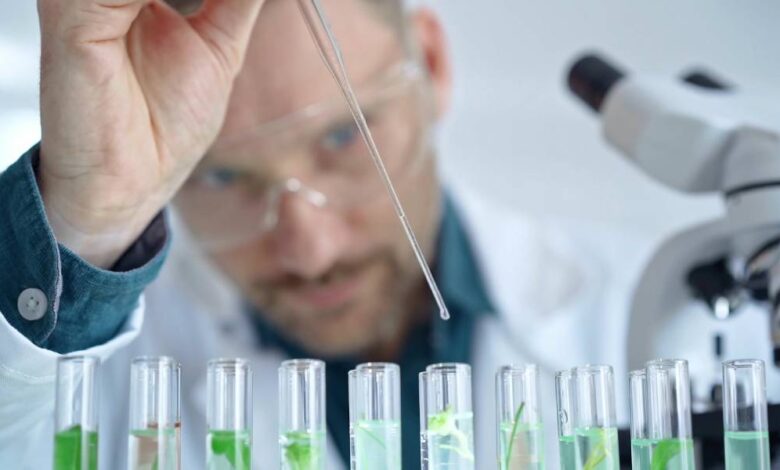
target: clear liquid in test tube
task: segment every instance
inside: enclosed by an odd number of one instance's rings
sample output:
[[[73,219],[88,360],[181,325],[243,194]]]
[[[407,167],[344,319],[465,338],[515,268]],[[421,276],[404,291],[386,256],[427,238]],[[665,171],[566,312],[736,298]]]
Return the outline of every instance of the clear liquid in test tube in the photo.
[[[735,360],[723,362],[723,394],[726,470],[769,470],[771,466],[769,448],[765,375],[765,367],[762,360]]]
[[[54,449],[54,470],[96,470],[98,461],[98,427],[97,371],[99,364],[99,358],[88,356],[61,357],[57,363],[56,397]]]
[[[326,438],[325,379],[325,365],[323,361],[307,359],[284,361],[279,368],[279,390],[280,404],[279,441],[281,456],[282,470],[324,470],[326,466]]]
[[[561,470],[574,470],[578,469],[576,454],[574,431],[574,419],[576,412],[574,381],[574,375],[572,369],[556,372],[555,381],[559,451],[559,457],[560,461],[559,465]]]
[[[534,365],[507,366],[500,368],[496,375],[496,393],[498,436],[498,451],[499,469],[504,470],[544,470],[544,452],[543,429],[540,411],[540,399],[538,379],[538,368]]]
[[[131,367],[130,396],[130,420],[128,466],[129,470],[177,470],[181,469],[180,458],[181,453],[180,388],[181,367],[177,361],[169,357],[141,357],[133,360]]]
[[[446,363],[428,366],[425,372],[420,374],[421,450],[423,470],[473,470],[475,466],[471,371],[467,364]]]
[[[251,470],[252,422],[252,374],[248,363],[242,359],[217,359],[209,362],[207,372],[207,423],[208,429],[206,447],[206,470]]]
[[[645,413],[648,439],[650,446],[648,450],[651,460],[649,468],[671,470],[694,470],[695,465],[691,426],[691,399],[690,384],[687,360],[659,359],[646,363]]]
[[[631,371],[629,375],[630,413],[631,422],[630,426],[632,470],[651,470],[652,457],[653,447],[652,442],[648,439],[645,404],[646,396],[646,373],[644,369]]]
[[[602,365],[586,365],[574,369],[574,384],[576,408],[574,430],[577,467],[586,470],[619,470],[619,456],[615,410],[615,394],[613,370],[610,366]]]
[[[349,372],[349,397],[351,470],[401,470],[401,412],[400,389],[400,369],[398,365],[387,363],[366,363]]]

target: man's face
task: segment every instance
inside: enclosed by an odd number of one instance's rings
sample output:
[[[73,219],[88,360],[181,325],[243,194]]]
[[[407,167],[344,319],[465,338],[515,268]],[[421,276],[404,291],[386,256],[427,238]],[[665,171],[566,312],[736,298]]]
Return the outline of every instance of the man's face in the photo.
[[[263,134],[267,139],[247,139],[252,133],[316,103],[339,103],[339,92],[319,56],[294,1],[271,1],[264,6],[250,44],[242,74],[237,79],[222,132],[200,168],[251,173],[253,180],[265,179],[282,185],[273,204],[276,217],[270,229],[210,252],[213,262],[231,278],[270,324],[314,353],[329,356],[358,354],[396,339],[416,305],[413,300],[420,291],[422,277],[393,208],[375,172],[344,180],[330,188],[334,194],[346,194],[344,204],[317,204],[306,191],[290,190],[290,184],[326,179],[325,171],[311,162],[319,158],[312,147],[338,145],[342,156],[344,148],[360,149],[366,160],[370,159],[358,134],[338,130],[319,139],[309,139],[306,124],[290,138],[274,140],[275,130]],[[378,144],[390,168],[410,166],[409,171],[391,171],[410,221],[427,255],[432,253],[439,215],[439,190],[432,160],[425,136],[430,119],[413,119],[408,110],[424,107],[419,93],[389,98],[376,133],[385,138]],[[351,78],[357,87],[374,82],[407,59],[397,32],[367,9],[364,0],[327,0],[323,3],[342,48]],[[203,218],[221,211],[197,205]],[[188,194],[186,185],[179,199],[185,202]],[[197,237],[199,227],[190,224]],[[278,135],[287,131],[282,123]],[[328,122],[328,112],[321,119]]]

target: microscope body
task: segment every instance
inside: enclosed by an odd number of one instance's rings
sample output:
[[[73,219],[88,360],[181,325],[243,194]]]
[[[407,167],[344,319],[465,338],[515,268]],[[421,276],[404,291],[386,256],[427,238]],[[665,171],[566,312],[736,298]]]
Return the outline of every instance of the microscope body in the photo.
[[[645,270],[635,293],[632,307],[630,367],[638,367],[648,358],[658,355],[657,339],[664,336],[664,327],[677,322],[664,318],[697,306],[708,308],[713,317],[726,323],[752,305],[773,313],[766,316],[763,329],[749,332],[753,336],[764,335],[780,346],[780,335],[776,331],[780,322],[775,319],[773,301],[779,290],[770,286],[773,276],[780,285],[780,277],[771,275],[773,266],[780,267],[780,256],[769,256],[780,240],[780,95],[773,97],[765,93],[753,96],[733,91],[716,90],[673,81],[626,77],[615,84],[604,99],[600,110],[606,140],[649,176],[673,189],[691,194],[718,193],[724,197],[725,210],[722,217],[680,232],[662,244]],[[695,273],[696,268],[709,267],[713,271]]]
[[[722,445],[722,423],[719,392],[721,360],[752,357],[780,366],[780,94],[771,91],[756,93],[728,90],[710,78],[695,84],[675,80],[628,76],[599,57],[586,55],[574,64],[568,76],[570,89],[601,116],[604,138],[622,155],[650,177],[676,191],[693,194],[720,194],[725,204],[722,216],[676,233],[659,246],[643,272],[633,295],[628,332],[628,364],[631,369],[641,368],[647,360],[661,356],[686,358],[690,361],[695,431],[709,454],[717,454],[711,446]],[[780,375],[770,367],[767,376],[768,402],[780,404]],[[770,406],[770,424],[773,415],[780,416],[780,406]]]

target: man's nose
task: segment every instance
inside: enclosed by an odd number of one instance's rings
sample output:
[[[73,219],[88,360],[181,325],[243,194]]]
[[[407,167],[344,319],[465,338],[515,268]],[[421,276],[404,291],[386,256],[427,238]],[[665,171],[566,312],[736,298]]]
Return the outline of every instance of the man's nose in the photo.
[[[318,204],[316,194],[309,194],[305,191],[290,191],[280,194],[277,205],[275,225],[270,234],[272,251],[271,256],[276,257],[281,267],[293,274],[312,279],[321,276],[337,262],[346,241],[346,227],[342,218],[325,204]]]

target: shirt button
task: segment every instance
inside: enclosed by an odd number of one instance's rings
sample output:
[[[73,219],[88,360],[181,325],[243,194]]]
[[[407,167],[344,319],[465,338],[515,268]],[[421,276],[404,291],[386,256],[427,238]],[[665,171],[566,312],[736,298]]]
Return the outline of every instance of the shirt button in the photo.
[[[18,298],[17,308],[20,314],[25,320],[32,321],[37,321],[44,317],[48,308],[48,302],[45,294],[41,290],[34,288],[28,288],[22,292]]]

